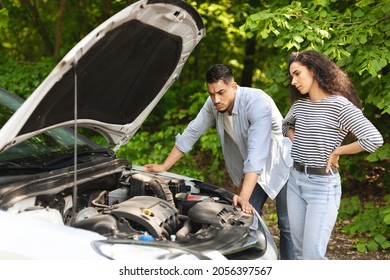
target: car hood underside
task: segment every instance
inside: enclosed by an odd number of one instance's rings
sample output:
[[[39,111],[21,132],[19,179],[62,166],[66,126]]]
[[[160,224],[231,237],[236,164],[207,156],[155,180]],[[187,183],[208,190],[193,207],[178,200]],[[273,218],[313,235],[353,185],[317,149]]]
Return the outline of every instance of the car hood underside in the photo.
[[[62,59],[49,75],[3,127],[0,132],[0,151],[42,132],[59,126],[75,126],[91,128],[104,135],[111,145],[119,146],[127,142],[133,135],[170,86],[178,77],[191,52],[206,33],[201,18],[194,9],[183,1],[148,1],[144,0],[129,6],[103,23],[84,38]]]

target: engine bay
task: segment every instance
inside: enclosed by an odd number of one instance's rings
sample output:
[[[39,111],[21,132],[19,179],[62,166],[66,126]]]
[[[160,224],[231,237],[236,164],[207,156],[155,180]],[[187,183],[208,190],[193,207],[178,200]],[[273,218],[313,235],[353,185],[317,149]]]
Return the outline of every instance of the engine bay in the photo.
[[[260,225],[253,226],[255,216],[247,214],[232,206],[231,198],[224,196],[220,189],[217,189],[196,181],[189,182],[183,179],[179,179],[140,171],[126,170],[115,180],[113,175],[109,181],[112,186],[107,187],[103,184],[91,181],[78,188],[76,212],[73,206],[73,196],[70,190],[53,195],[43,195],[35,197],[35,206],[26,208],[21,214],[31,214],[40,215],[72,227],[96,232],[110,239],[133,240],[164,242],[175,242],[190,249],[205,250],[210,248],[221,249],[231,246],[240,246],[239,240],[253,228],[254,233]]]

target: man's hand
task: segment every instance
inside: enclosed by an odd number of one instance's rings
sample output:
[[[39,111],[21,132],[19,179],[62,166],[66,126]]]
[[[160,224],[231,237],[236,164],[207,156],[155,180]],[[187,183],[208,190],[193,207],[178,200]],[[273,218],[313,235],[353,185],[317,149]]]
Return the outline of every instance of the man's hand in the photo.
[[[171,151],[169,155],[165,160],[163,164],[147,164],[143,166],[145,171],[152,172],[164,172],[169,170],[184,154],[184,153],[179,150],[176,146],[174,146]]]
[[[241,190],[239,194],[240,195],[234,195],[233,200],[233,206],[237,206],[238,204],[241,206],[241,210],[245,213],[252,214],[254,213],[253,207],[250,203],[249,201],[259,176],[257,173],[253,172],[249,172],[244,174],[243,180],[241,186]]]
[[[233,206],[237,206],[239,204],[241,206],[241,210],[245,213],[250,214],[254,214],[254,211],[252,206],[249,202],[249,201],[244,199],[241,197],[237,195],[234,195],[233,200]]]
[[[164,164],[147,164],[143,166],[145,171],[152,172],[165,172],[166,170]]]

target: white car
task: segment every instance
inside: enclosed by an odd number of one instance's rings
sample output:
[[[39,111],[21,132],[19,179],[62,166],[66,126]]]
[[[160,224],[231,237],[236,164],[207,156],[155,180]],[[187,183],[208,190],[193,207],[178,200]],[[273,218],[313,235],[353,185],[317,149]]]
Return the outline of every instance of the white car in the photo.
[[[115,152],[128,142],[170,86],[178,77],[190,54],[206,33],[201,17],[187,2],[175,0],[161,1],[144,0],[129,6],[100,25],[74,47],[59,63],[26,101],[0,88],[0,259],[207,259],[278,259],[277,248],[269,231],[258,213],[249,215],[232,206],[233,193],[198,180],[171,173],[149,173],[121,158],[116,157]],[[99,145],[75,131],[82,127],[95,130],[107,139],[110,148]]]

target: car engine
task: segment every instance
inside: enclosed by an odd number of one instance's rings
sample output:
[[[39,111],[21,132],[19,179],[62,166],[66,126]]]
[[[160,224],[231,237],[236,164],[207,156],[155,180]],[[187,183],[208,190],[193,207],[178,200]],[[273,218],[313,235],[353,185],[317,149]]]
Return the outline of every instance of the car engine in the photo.
[[[77,200],[77,211],[72,210],[72,193],[66,191],[54,195],[44,195],[36,197],[35,206],[26,209],[22,214],[42,211],[40,215],[54,216],[53,210],[59,212],[61,217],[61,222],[72,227],[93,231],[112,239],[171,242],[180,243],[188,248],[195,248],[199,250],[206,250],[211,247],[221,249],[229,244],[237,243],[238,239],[245,235],[253,225],[254,221],[253,215],[246,214],[231,205],[231,201],[219,193],[220,189],[216,189],[211,187],[200,190],[196,184],[204,184],[200,182],[191,182],[195,185],[189,185],[188,181],[140,171],[126,170],[116,179],[113,187],[105,188],[98,184],[89,182],[79,188]]]
[[[119,172],[103,172],[95,167],[95,173],[80,173],[79,184],[75,193],[71,183],[72,173],[64,184],[59,185],[56,174],[44,181],[38,179],[32,183],[35,192],[29,192],[30,188],[23,188],[24,195],[17,195],[22,199],[17,201],[13,199],[16,189],[3,195],[3,209],[23,216],[27,215],[52,222],[94,232],[106,237],[108,242],[154,242],[162,245],[177,246],[193,251],[203,252],[210,250],[217,250],[229,259],[253,259],[261,257],[267,250],[267,240],[263,225],[259,216],[244,213],[238,208],[232,205],[232,193],[220,188],[189,178],[167,173],[154,174],[132,167],[123,169]],[[57,183],[54,189],[52,182]]]
[[[188,244],[195,243],[199,245],[199,241],[215,240],[220,235],[225,235],[231,227],[241,228],[244,232],[253,223],[253,216],[242,213],[228,202],[215,194],[209,193],[197,194],[191,193],[191,187],[185,185],[185,181],[144,173],[131,173],[122,175],[120,187],[109,192],[103,191],[99,193],[93,192],[89,198],[90,205],[80,210],[71,226],[97,232],[108,237],[141,240],[174,241]]]

